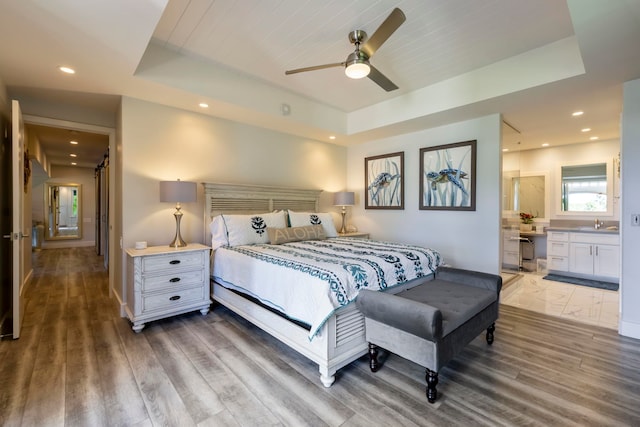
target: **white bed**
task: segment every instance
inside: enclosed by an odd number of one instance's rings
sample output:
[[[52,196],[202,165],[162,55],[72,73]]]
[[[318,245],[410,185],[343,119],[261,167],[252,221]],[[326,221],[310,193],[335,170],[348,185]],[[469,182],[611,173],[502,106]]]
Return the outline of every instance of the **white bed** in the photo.
[[[352,303],[337,309],[310,339],[310,331],[302,326],[222,285],[212,278],[212,298],[262,329],[319,365],[320,379],[324,386],[329,387],[334,382],[336,371],[367,352],[367,345],[364,335],[364,318]],[[318,200],[321,190],[304,190],[263,186],[204,183],[206,200],[205,213],[206,239],[212,241],[208,226],[213,218],[220,214],[250,214],[270,212],[277,209],[298,211],[317,212]],[[432,274],[395,287],[390,292],[397,292],[431,279]]]

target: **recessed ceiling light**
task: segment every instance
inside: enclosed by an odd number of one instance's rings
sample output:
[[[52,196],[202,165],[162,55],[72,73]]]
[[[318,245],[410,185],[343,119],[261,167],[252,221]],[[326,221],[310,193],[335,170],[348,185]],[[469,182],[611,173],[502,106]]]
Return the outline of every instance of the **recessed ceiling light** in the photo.
[[[74,153],[70,154],[70,157],[75,157],[73,158],[77,157],[77,154],[72,154]]]
[[[583,115],[585,113],[582,111],[576,111],[572,113],[572,116],[576,117],[579,116]]]
[[[590,132],[591,130],[591,128],[585,128],[581,129],[581,132]]]
[[[597,140],[600,138],[597,136],[594,136],[590,137],[590,140]]]
[[[60,66],[58,69],[63,72],[67,74],[75,74],[75,70],[72,68],[65,66]]]
[[[75,162],[71,162],[71,165],[75,165],[74,166],[78,164]]]
[[[551,144],[547,143],[544,143],[543,142],[542,147],[547,147]]]
[[[202,108],[207,108],[210,106],[206,103],[202,102],[198,104],[200,105],[199,106]]]
[[[330,138],[328,139],[335,140],[336,138],[336,136],[332,135],[328,137]]]
[[[74,145],[78,145],[78,141],[72,140],[71,139],[70,144]]]
[[[507,148],[503,148],[502,151],[505,152],[509,151],[509,149]]]

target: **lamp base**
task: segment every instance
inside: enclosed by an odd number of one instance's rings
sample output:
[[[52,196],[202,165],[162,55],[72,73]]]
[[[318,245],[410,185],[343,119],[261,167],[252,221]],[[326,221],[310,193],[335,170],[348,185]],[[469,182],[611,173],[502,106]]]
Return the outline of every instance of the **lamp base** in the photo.
[[[182,238],[180,232],[180,224],[181,218],[183,214],[180,210],[180,206],[176,206],[177,211],[173,214],[176,220],[176,233],[173,240],[169,245],[170,247],[177,248],[184,247],[188,245]]]
[[[339,232],[339,234],[344,234],[347,232],[346,227],[346,223],[345,219],[346,215],[346,209],[344,206],[341,213],[342,217],[342,221],[341,228]]]

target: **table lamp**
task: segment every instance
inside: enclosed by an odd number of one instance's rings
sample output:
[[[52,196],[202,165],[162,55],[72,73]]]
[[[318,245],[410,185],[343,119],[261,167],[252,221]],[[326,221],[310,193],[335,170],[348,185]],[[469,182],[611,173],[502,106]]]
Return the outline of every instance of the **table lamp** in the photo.
[[[355,195],[354,197],[354,192],[338,192],[334,194],[334,206],[341,206],[342,210],[341,212],[342,218],[342,223],[341,228],[339,232],[341,234],[346,234],[346,224],[345,220],[346,212],[346,207],[354,205]]]
[[[188,244],[182,239],[180,232],[180,223],[182,215],[180,203],[191,203],[197,201],[197,186],[195,182],[178,181],[160,181],[160,202],[176,202],[176,211],[174,214],[176,221],[176,234],[169,246],[175,248],[184,247]]]

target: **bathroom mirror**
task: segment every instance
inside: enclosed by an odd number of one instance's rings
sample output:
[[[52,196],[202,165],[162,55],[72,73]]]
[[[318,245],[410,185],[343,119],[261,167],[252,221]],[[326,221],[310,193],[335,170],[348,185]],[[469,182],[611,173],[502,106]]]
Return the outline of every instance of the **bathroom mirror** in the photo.
[[[566,165],[560,166],[560,190],[561,200],[560,202],[561,212],[567,214],[596,214],[605,215],[611,213],[611,169],[606,161],[601,163]]]
[[[518,178],[520,187],[519,192],[520,196],[519,205],[519,211],[533,214],[537,218],[542,218],[546,217],[545,211],[546,207],[545,198],[545,176],[537,175],[533,176],[522,176]]]
[[[508,198],[506,209],[518,212],[524,212],[532,214],[538,219],[548,218],[548,210],[549,205],[548,194],[548,173],[544,172],[526,172],[518,174],[520,176],[511,176],[509,185]]]
[[[45,221],[45,240],[53,240],[80,239],[82,235],[81,222],[81,208],[82,204],[81,195],[81,185],[72,183],[45,183],[44,201],[45,213],[44,217]]]

